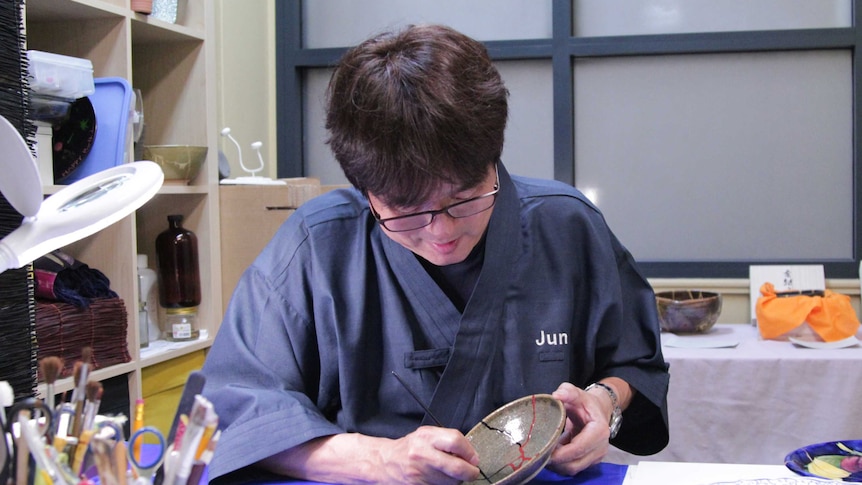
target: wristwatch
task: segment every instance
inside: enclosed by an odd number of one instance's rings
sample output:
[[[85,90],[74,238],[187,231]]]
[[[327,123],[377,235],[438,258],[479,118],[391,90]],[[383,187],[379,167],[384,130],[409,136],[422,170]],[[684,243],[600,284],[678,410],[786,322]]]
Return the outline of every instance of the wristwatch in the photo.
[[[613,409],[609,422],[610,437],[611,439],[615,438],[619,431],[622,421],[622,411],[619,405],[616,393],[610,386],[600,382],[596,382],[586,387],[584,391],[588,392],[592,389],[599,388],[604,389],[609,395],[612,401]]]

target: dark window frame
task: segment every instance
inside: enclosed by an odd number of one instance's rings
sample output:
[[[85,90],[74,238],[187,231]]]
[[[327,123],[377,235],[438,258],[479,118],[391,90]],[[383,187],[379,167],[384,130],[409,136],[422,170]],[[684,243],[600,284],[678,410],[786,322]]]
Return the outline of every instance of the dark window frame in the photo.
[[[574,129],[574,77],[573,66],[575,59],[589,57],[628,56],[835,49],[848,50],[852,52],[853,98],[853,258],[844,260],[706,261],[638,262],[646,276],[654,278],[747,278],[749,264],[823,264],[827,278],[859,278],[858,263],[862,254],[862,138],[862,15],[862,0],[852,0],[852,27],[837,28],[593,37],[572,37],[572,0],[552,0],[552,38],[542,39],[489,41],[485,43],[494,60],[551,59],[553,72],[554,178],[575,185]],[[279,0],[276,4],[277,157],[278,177],[304,177],[303,98],[302,74],[304,70],[331,67],[347,48],[305,49],[302,45],[302,0]]]

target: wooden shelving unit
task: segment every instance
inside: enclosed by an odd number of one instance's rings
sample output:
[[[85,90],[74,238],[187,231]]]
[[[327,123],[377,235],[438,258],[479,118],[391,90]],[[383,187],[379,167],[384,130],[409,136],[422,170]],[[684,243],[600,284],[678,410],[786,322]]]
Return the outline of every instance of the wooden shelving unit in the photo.
[[[200,174],[189,185],[166,182],[157,196],[134,214],[96,234],[63,249],[80,260],[104,272],[111,282],[111,286],[126,303],[129,325],[127,342],[132,362],[97,370],[92,377],[99,380],[121,376],[128,376],[130,404],[141,396],[142,369],[209,347],[221,321],[222,314],[218,192],[218,134],[215,125],[215,59],[213,37],[213,4],[205,0],[181,0],[176,24],[164,22],[132,11],[128,0],[27,0],[25,9],[27,48],[90,59],[93,64],[95,77],[123,77],[142,93],[145,118],[145,140],[147,144],[184,144],[209,146],[207,160]],[[155,266],[155,238],[167,225],[167,214],[184,214],[184,226],[198,235],[203,300],[198,316],[205,338],[180,345],[156,345],[140,350],[138,331],[136,257],[140,253],[148,255],[151,267]],[[71,378],[57,382],[58,393],[72,388]],[[44,193],[49,194],[59,190],[59,186],[45,186]],[[130,160],[134,149],[129,145]]]

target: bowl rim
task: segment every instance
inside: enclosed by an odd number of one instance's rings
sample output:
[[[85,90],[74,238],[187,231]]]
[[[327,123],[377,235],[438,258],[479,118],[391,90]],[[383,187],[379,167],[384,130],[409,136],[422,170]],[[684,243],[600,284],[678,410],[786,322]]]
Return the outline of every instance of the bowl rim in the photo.
[[[701,303],[709,301],[718,300],[722,300],[722,294],[719,292],[709,290],[689,289],[680,289],[676,290],[668,290],[657,292],[655,294],[656,299],[665,302],[680,304],[684,304]],[[687,294],[699,294],[700,296],[696,298],[695,297],[680,299],[665,295],[676,294],[678,293]]]
[[[178,148],[207,149],[210,147],[203,145],[176,144],[169,144],[167,145],[144,145],[143,148],[146,149],[150,149],[157,148],[155,149],[168,148]]]

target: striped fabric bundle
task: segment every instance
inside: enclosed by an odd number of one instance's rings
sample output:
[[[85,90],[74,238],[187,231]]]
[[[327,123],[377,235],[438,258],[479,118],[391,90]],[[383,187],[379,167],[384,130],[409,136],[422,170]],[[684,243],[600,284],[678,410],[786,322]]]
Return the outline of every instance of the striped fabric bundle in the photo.
[[[131,361],[127,343],[127,313],[123,300],[119,298],[99,298],[93,300],[88,307],[83,308],[67,303],[36,299],[36,336],[38,343],[38,359],[50,356],[60,356],[65,363],[61,376],[65,377],[73,375],[73,362],[80,360],[82,349],[89,346],[92,350],[92,367],[96,369]]]

